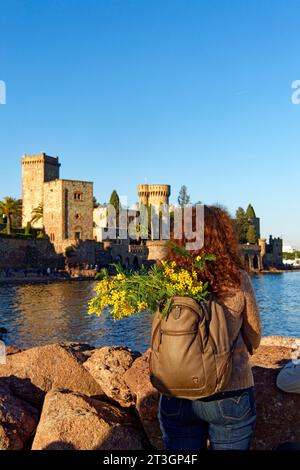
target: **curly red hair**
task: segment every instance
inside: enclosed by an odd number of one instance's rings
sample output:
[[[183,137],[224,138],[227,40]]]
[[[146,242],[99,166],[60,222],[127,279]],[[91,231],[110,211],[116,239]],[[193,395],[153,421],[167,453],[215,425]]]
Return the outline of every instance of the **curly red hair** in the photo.
[[[198,281],[209,281],[212,292],[220,296],[227,294],[233,289],[239,288],[241,281],[241,269],[245,269],[241,257],[232,219],[227,211],[223,208],[216,206],[210,206],[204,205],[204,244],[201,249],[190,251],[190,254],[193,259],[200,255],[202,257],[209,254],[214,254],[217,258],[213,261],[207,261],[203,270],[198,270]],[[191,263],[190,259],[176,252],[170,247],[168,251],[167,259],[174,261],[182,267],[191,268]],[[172,245],[185,247],[187,242],[191,242],[183,236],[181,239],[174,239],[174,235],[171,236]],[[196,225],[196,208],[192,207],[192,227],[194,232]]]

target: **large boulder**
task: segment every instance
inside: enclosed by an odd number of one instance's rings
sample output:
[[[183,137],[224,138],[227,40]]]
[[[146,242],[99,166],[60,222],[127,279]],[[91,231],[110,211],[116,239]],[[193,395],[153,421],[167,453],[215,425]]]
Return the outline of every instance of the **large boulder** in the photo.
[[[26,448],[26,445],[33,435],[38,423],[38,411],[27,403],[13,396],[7,386],[2,384],[0,378],[0,450],[20,450]]]
[[[139,416],[140,420],[151,443],[155,448],[160,449],[164,448],[159,422],[157,418],[158,404],[160,394],[152,385],[150,380],[149,361],[150,350],[149,350],[135,361],[131,368],[124,374],[124,379],[136,401],[136,409]]]
[[[100,386],[82,365],[75,355],[69,350],[58,344],[54,344],[46,346],[33,348],[7,356],[7,361],[6,365],[0,365],[0,376],[3,382],[5,381],[15,395],[23,399],[36,406],[41,406],[44,399],[45,393],[54,388],[63,388],[78,392],[88,396],[103,396],[103,392]]]
[[[52,390],[46,396],[41,417],[32,447],[33,450],[66,450],[70,449],[79,450],[141,450],[149,448],[145,435],[137,419],[127,411],[109,403],[94,399],[72,392],[60,390]]]
[[[135,360],[140,354],[132,351],[130,348],[123,346],[108,346],[95,351],[92,355],[83,365],[89,372],[100,386],[106,395],[108,397],[124,407],[129,407],[134,405],[134,400],[129,388],[125,382],[123,377],[127,370],[131,367]]]
[[[273,338],[263,338],[262,344],[251,359],[257,395],[257,417],[256,430],[253,445],[253,449],[274,449],[280,444],[286,442],[300,442],[300,395],[284,393],[276,387],[276,378],[282,366],[295,357],[295,350],[298,346],[299,339],[291,338],[271,337]],[[132,366],[124,375],[124,379],[136,400],[136,408],[145,430],[152,445],[159,449],[163,449],[163,443],[157,415],[159,394],[150,382],[149,369],[149,350],[137,359]]]
[[[61,345],[61,346],[72,354],[82,363],[86,361],[96,350],[94,347],[86,343],[74,342],[64,342],[59,344]]]
[[[260,347],[261,346],[281,346],[289,348],[293,350],[294,351],[299,351],[300,349],[300,338],[291,337],[275,336],[266,336],[261,339]]]
[[[300,395],[283,392],[276,387],[276,379],[280,370],[287,362],[291,360],[295,353],[294,345],[298,343],[291,339],[285,338],[283,342],[276,338],[274,346],[271,339],[266,339],[251,359],[252,368],[256,387],[257,405],[257,417],[256,430],[253,445],[253,449],[264,450],[270,450],[275,448],[280,444],[287,442],[296,442],[300,443]],[[285,344],[285,346],[275,345],[277,344]]]

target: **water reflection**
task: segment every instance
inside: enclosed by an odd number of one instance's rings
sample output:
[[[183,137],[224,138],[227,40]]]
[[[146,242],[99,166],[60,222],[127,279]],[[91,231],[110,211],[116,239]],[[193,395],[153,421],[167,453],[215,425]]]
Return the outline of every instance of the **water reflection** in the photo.
[[[260,307],[263,324],[263,331],[264,335],[282,335],[300,337],[300,272],[284,273],[253,276],[253,284],[258,302]]]
[[[69,341],[87,342],[96,346],[123,344],[141,351],[147,350],[151,325],[151,315],[147,313],[133,318],[127,318],[117,321],[113,321],[109,314],[105,312],[100,318],[87,315],[87,304],[93,293],[94,282],[71,282],[42,285],[0,286],[0,326],[7,328],[8,332],[5,338],[7,342],[24,348],[36,345],[43,345],[50,342]]]
[[[126,345],[137,351],[143,352],[148,349],[152,317],[150,313],[143,314],[130,318],[114,321],[106,311],[101,317],[87,316],[87,304],[93,294],[94,282],[73,282],[38,285],[10,286],[0,285],[0,327],[4,327],[9,331],[4,340],[9,344],[13,344],[23,348],[46,344],[51,342],[72,341],[86,342],[99,347],[106,345]],[[253,281],[263,321],[263,335],[283,335],[300,337],[300,272],[254,276]]]

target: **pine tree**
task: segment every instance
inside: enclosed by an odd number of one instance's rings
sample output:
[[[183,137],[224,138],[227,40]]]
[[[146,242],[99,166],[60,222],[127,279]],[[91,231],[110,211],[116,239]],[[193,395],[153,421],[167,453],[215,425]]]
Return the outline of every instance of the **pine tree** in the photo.
[[[118,194],[116,190],[113,190],[109,202],[109,204],[113,206],[116,212],[116,225],[118,228],[119,224],[119,220],[120,204],[120,200]]]
[[[256,217],[256,215],[253,207],[250,203],[246,211],[246,215],[249,221],[249,219],[255,219]]]
[[[180,190],[179,193],[178,199],[178,203],[181,208],[183,208],[189,204],[190,202],[190,197],[187,191],[187,189],[186,185],[182,185]]]
[[[97,200],[95,196],[93,196],[93,207],[94,209],[100,207],[100,204]]]
[[[251,244],[256,244],[257,242],[257,237],[256,230],[254,225],[250,224],[247,231],[247,242]]]
[[[243,244],[247,242],[247,236],[249,225],[248,218],[243,208],[239,207],[236,212],[235,227],[237,237],[239,244]]]
[[[110,198],[109,203],[110,204],[114,207],[117,213],[119,213],[119,208],[120,202],[118,194],[116,190],[113,190],[113,191]]]

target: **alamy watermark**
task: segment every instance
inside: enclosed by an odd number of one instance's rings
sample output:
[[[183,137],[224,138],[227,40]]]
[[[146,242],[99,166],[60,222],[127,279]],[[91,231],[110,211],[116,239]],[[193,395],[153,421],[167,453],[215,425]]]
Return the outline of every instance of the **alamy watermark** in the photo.
[[[5,105],[6,103],[6,85],[4,81],[2,80],[0,80],[0,105]]]
[[[291,85],[292,89],[296,90],[292,93],[291,97],[291,100],[293,104],[298,105],[300,104],[300,80],[294,80]]]
[[[135,240],[168,240],[172,237],[175,240],[185,240],[185,248],[188,250],[198,250],[202,248],[204,244],[204,204],[196,204],[195,206],[179,207],[171,207],[167,204],[153,205],[148,206],[141,204],[138,209],[127,209],[120,205],[117,211],[113,204],[109,204],[104,208],[105,214],[105,222],[101,225],[97,224],[95,229],[102,232],[101,236],[102,240],[112,240],[117,239],[124,240],[128,239]]]
[[[0,340],[0,365],[5,365],[6,363],[6,347],[4,342]]]

